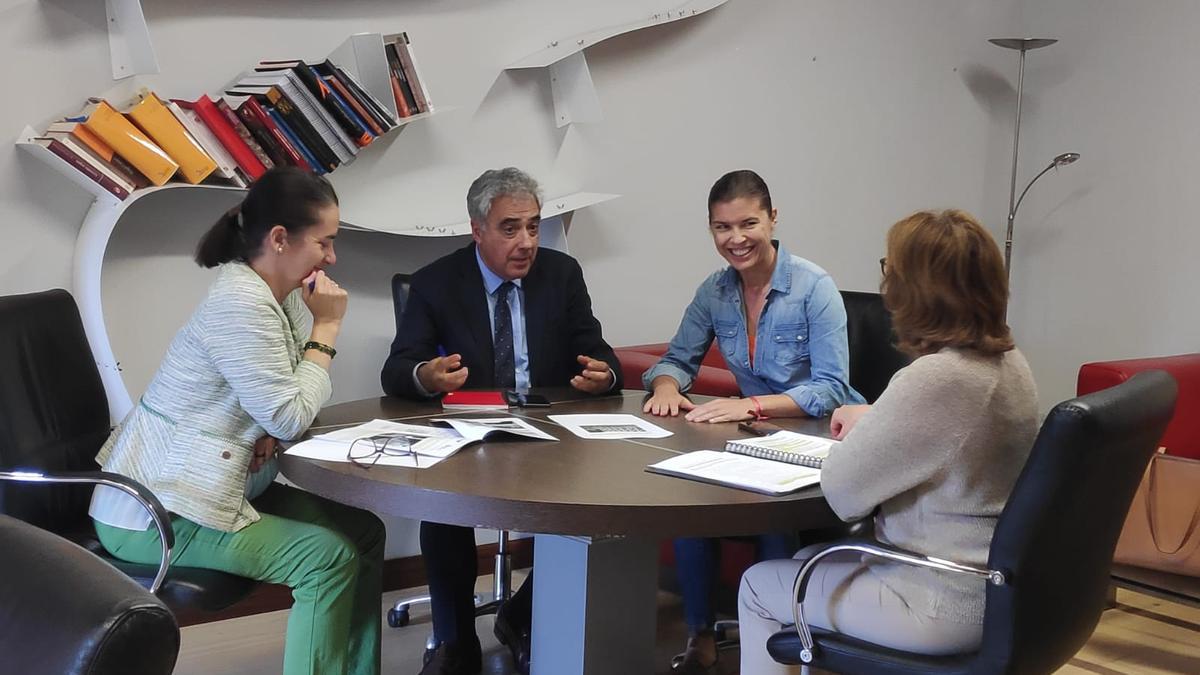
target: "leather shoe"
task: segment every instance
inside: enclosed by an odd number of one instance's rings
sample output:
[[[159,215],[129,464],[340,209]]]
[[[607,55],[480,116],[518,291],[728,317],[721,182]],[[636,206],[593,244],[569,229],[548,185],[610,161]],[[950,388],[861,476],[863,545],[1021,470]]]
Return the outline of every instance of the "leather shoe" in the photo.
[[[455,643],[442,643],[434,649],[427,649],[424,654],[423,667],[419,675],[477,675],[482,672],[482,663],[481,648],[478,638],[472,634],[469,639],[461,640]]]
[[[528,620],[522,621],[515,616],[516,612],[510,610],[510,603],[504,603],[497,612],[494,627],[494,633],[498,641],[509,648],[512,654],[514,664],[518,672],[522,675],[530,675],[531,631]]]
[[[718,672],[716,647],[712,631],[704,631],[700,635],[689,637],[685,652],[672,663],[671,675],[712,675]],[[706,656],[705,652],[709,652],[713,661],[705,665]],[[708,644],[702,645],[706,640]]]

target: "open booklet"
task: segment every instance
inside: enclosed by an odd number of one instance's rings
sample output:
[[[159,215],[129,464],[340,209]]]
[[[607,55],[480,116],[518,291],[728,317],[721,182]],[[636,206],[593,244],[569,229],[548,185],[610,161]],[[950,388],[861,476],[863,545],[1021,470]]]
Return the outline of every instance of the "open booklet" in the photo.
[[[738,439],[727,441],[724,452],[709,450],[691,452],[648,466],[647,471],[743,489],[771,495],[786,494],[820,482],[820,469],[825,459],[838,442],[830,439],[782,430],[760,438]]]
[[[416,425],[377,419],[363,424],[318,435],[289,447],[285,454],[326,461],[350,462],[371,466],[378,465],[417,468],[428,468],[449,457],[465,446],[496,434],[508,434],[542,440],[558,439],[518,418],[498,418],[454,419],[438,419],[430,421],[452,427],[444,428]]]
[[[712,450],[700,450],[678,455],[646,467],[646,471],[666,475],[742,489],[769,495],[781,495],[790,493],[820,482],[820,469],[813,468],[732,453]]]

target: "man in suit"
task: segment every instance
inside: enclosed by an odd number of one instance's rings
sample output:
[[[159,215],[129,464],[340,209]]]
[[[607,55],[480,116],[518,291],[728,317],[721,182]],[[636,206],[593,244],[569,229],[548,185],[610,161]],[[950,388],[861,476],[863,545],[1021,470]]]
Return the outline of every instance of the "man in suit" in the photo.
[[[387,394],[423,400],[462,388],[520,389],[567,385],[586,393],[599,394],[621,388],[620,365],[611,347],[604,341],[577,261],[564,253],[537,248],[541,206],[538,183],[523,172],[512,168],[486,171],[470,185],[467,200],[474,242],[430,264],[414,274],[403,318],[380,378]],[[422,521],[421,547],[429,581],[436,649],[427,651],[422,675],[472,675],[481,671],[480,645],[474,629],[473,589],[478,572],[474,534],[471,528]],[[512,650],[517,669],[528,674],[533,575],[496,614],[495,631],[498,639]]]

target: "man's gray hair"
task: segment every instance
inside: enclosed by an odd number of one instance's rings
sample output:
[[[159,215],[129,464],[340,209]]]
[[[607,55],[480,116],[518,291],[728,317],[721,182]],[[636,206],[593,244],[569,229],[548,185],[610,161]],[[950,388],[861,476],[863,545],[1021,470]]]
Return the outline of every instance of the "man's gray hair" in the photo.
[[[527,195],[534,198],[540,208],[542,201],[541,192],[537,181],[526,173],[514,167],[501,168],[486,171],[473,181],[467,193],[467,207],[470,218],[482,224],[486,224],[493,200],[501,196],[518,196]]]

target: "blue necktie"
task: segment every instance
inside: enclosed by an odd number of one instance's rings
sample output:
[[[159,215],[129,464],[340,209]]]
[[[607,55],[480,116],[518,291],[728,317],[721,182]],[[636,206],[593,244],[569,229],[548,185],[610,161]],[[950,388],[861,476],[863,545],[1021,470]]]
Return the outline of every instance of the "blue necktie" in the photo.
[[[512,326],[512,317],[508,299],[510,293],[515,285],[510,281],[505,281],[498,288],[496,292],[496,303],[494,313],[494,363],[495,387],[503,389],[510,389],[515,387],[515,363],[514,342]]]

